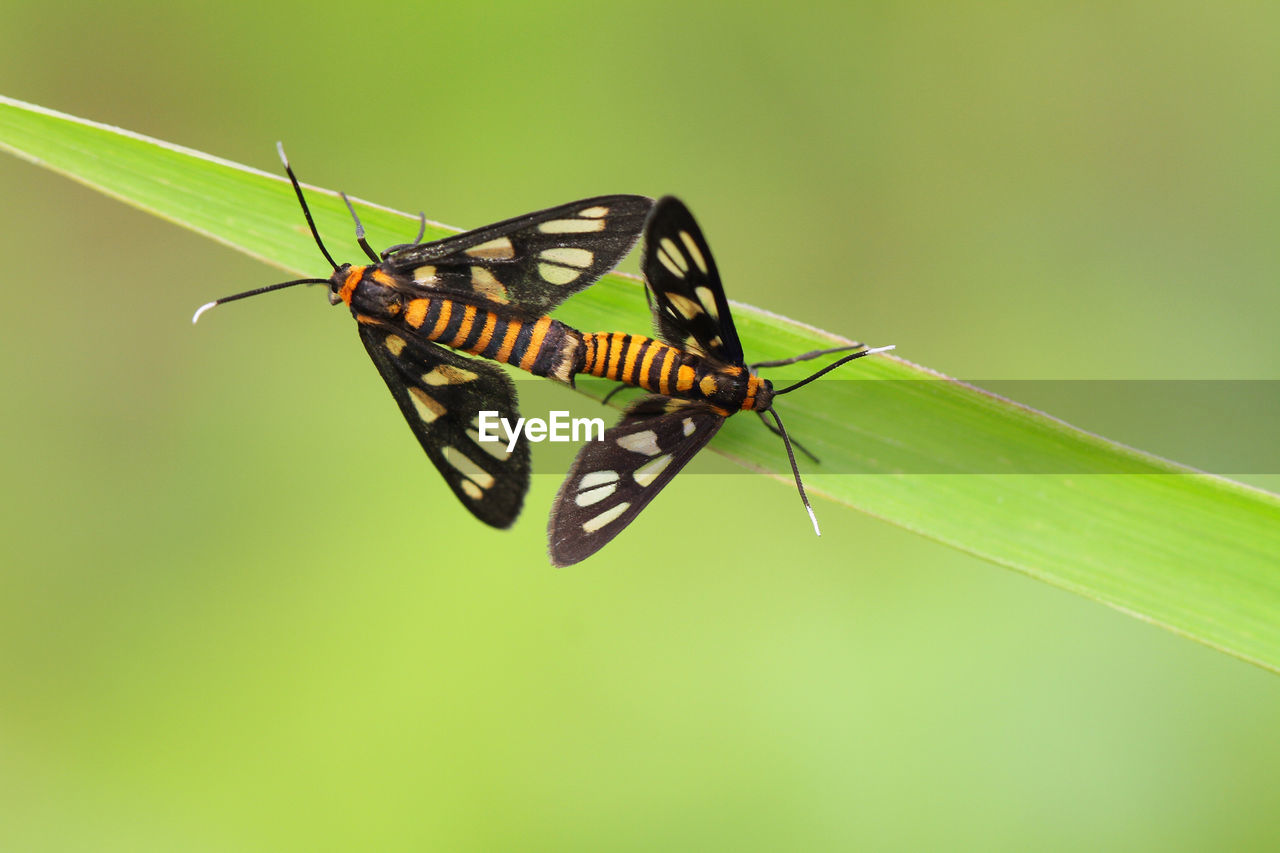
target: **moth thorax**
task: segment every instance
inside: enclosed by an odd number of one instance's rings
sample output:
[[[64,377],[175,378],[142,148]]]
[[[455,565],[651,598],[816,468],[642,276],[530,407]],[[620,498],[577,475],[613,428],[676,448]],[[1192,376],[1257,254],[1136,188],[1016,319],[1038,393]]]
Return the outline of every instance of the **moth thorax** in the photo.
[[[403,298],[400,292],[390,285],[391,278],[377,270],[366,270],[352,291],[350,303],[353,312],[362,315],[379,318],[389,318],[399,315],[403,306]]]
[[[740,366],[716,365],[704,361],[695,364],[691,382],[692,386],[686,392],[691,398],[704,400],[719,409],[730,412],[751,407],[747,401],[755,384],[749,372]],[[676,390],[683,391],[682,382],[677,379]]]

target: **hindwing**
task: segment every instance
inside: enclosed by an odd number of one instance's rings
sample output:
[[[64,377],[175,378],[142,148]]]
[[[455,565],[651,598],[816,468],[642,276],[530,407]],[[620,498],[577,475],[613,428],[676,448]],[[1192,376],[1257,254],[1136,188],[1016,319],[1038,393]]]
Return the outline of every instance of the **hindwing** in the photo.
[[[516,390],[510,378],[497,366],[457,354],[448,348],[409,336],[377,323],[360,323],[360,338],[421,446],[462,503],[480,520],[497,528],[511,527],[518,515],[530,482],[530,450],[523,436],[510,453],[505,439],[495,442],[479,442],[478,413],[482,410],[494,411],[514,424],[518,417]]]
[[[681,201],[668,195],[656,203],[645,226],[642,267],[659,336],[669,344],[734,365],[743,365],[744,356],[712,253],[692,215]]]
[[[383,254],[383,266],[419,286],[474,299],[477,295],[501,304],[511,304],[532,315],[543,315],[608,272],[628,253],[637,240],[653,203],[647,196],[613,195],[586,199],[517,217],[438,241],[394,247]]]
[[[592,555],[622,531],[655,496],[716,433],[725,420],[706,404],[656,395],[645,397],[630,406],[619,423],[605,432],[603,440],[587,442],[580,451],[553,504],[549,528],[551,561],[558,566],[572,565]]]

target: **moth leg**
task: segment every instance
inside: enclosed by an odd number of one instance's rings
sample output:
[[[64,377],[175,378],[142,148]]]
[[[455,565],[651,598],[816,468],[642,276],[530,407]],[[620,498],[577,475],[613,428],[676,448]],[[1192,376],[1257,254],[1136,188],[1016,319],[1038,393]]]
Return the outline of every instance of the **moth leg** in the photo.
[[[617,394],[630,386],[620,383],[609,392],[601,401],[601,405],[608,405],[609,401]]]
[[[794,438],[790,438],[791,444],[807,456],[816,464],[821,464],[819,459],[799,442]],[[771,432],[782,438],[782,434],[777,427],[770,423],[765,417],[765,413],[759,410],[757,413],[763,423]]]
[[[781,360],[762,362],[749,365],[751,370],[763,367],[774,367],[783,366],[820,357],[826,355],[862,348],[866,344],[858,343],[839,347],[811,351],[797,356]]]

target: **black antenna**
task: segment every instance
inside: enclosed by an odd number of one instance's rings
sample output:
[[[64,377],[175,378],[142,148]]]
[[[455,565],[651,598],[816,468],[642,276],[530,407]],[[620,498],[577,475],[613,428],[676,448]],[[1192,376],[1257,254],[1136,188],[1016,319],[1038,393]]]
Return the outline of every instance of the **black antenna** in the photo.
[[[773,418],[777,426],[776,433],[782,437],[796,484],[803,503],[810,517],[817,535],[821,535],[817,520],[803,486],[790,439],[777,412],[771,407],[766,410]],[[775,396],[793,391],[850,361],[872,354],[895,349],[894,345],[884,347],[865,349],[842,358],[797,383],[775,392]],[[830,353],[850,349],[846,346],[828,350],[814,351],[794,358],[778,362],[763,363],[762,366],[775,366],[792,363]],[[814,459],[813,455],[802,447],[805,453]]]
[[[820,529],[801,480],[791,443],[780,418],[776,411],[771,408],[767,410],[777,424],[778,432],[783,439],[796,484],[803,503],[810,517],[817,535],[821,536]]]
[[[320,250],[335,272],[339,267],[325,247],[315,225],[299,183],[291,167],[284,150],[282,142],[277,141],[277,147],[279,156],[285,168],[301,207],[308,225]]]
[[[277,142],[278,153],[300,204],[308,225],[318,247],[335,271],[340,268],[324,246],[306,202],[303,192],[284,151],[282,142]],[[203,305],[193,314],[192,323],[196,323],[202,314],[217,305],[301,284],[330,284],[329,279],[309,278],[302,278],[258,288],[218,299]]]
[[[310,278],[304,278],[271,285],[236,294],[207,303],[198,308],[191,321],[194,325],[204,312],[216,306],[227,302],[234,301],[272,291],[303,284],[330,284],[330,279]]]

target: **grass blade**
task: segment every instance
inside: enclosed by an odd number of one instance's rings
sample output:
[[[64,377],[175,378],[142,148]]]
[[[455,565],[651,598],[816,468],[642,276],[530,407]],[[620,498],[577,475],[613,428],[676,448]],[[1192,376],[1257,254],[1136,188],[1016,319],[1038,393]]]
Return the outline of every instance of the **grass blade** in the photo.
[[[1269,669],[1280,670],[1280,497],[1176,465],[1082,431],[1035,411],[890,356],[874,356],[846,373],[862,381],[824,381],[781,403],[789,428],[833,470],[860,474],[806,475],[812,491],[979,556],[1097,600]],[[0,97],[0,148],[298,275],[326,274],[285,179],[273,175],[125,132]],[[629,277],[612,275],[562,308],[558,316],[578,328],[605,331],[646,329],[648,320],[641,288]],[[843,339],[749,306],[735,305],[735,316],[744,348],[753,360],[775,359],[841,343]],[[749,417],[733,418],[714,443],[720,453],[791,482],[781,445]],[[413,239],[417,218],[357,201],[365,226],[392,242]],[[350,234],[351,221],[336,193],[312,188],[308,196],[323,234]],[[426,240],[445,236],[454,230],[429,221]],[[773,374],[785,378],[804,374],[797,368]]]

